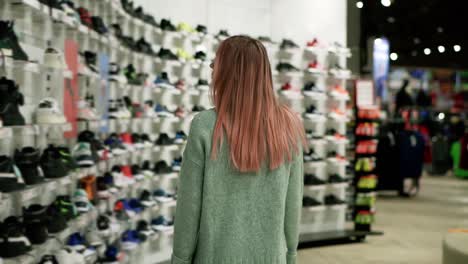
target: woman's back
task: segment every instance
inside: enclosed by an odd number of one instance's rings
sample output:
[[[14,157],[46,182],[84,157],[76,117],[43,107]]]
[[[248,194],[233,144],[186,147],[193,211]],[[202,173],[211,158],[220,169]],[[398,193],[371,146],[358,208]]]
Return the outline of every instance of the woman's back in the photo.
[[[189,140],[184,155],[181,177],[187,177],[181,180],[178,189],[179,197],[176,218],[173,264],[195,263],[206,264],[273,264],[294,263],[301,206],[303,177],[302,150],[294,155],[292,161],[286,162],[272,171],[265,165],[256,173],[242,173],[232,165],[228,144],[222,144],[215,160],[211,159],[213,132],[217,118],[215,110],[207,110],[198,114],[192,122]]]

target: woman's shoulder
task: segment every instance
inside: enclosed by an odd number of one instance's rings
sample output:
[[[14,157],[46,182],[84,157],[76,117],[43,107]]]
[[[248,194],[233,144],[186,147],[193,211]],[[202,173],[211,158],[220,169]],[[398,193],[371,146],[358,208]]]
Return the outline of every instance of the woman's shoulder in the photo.
[[[213,129],[216,122],[216,113],[214,108],[213,108],[206,110],[202,111],[195,115],[192,121],[191,128],[191,132],[200,131],[209,131]]]

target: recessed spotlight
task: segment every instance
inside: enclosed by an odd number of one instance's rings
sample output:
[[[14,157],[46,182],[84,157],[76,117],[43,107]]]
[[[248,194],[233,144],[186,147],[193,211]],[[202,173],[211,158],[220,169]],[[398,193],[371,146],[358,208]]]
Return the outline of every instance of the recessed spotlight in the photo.
[[[418,52],[416,51],[412,51],[411,53],[412,54],[410,55],[414,57],[418,55]]]
[[[445,114],[441,112],[441,113],[438,114],[438,118],[439,120],[443,120],[445,118]]]
[[[360,9],[363,8],[364,4],[362,1],[358,1],[357,3],[356,1],[356,7]]]
[[[419,38],[414,38],[413,40],[415,44],[420,44],[420,42],[421,42]]]
[[[391,4],[391,0],[381,0],[381,4],[385,7],[389,7]]]
[[[387,22],[391,23],[395,23],[396,19],[393,17],[388,17],[387,20]]]
[[[396,53],[392,53],[390,54],[390,58],[392,61],[396,61],[398,58],[398,54]]]
[[[460,52],[461,50],[461,46],[459,45],[454,45],[453,48],[455,52]]]
[[[443,33],[444,31],[445,30],[441,27],[437,27],[437,32],[439,33]]]
[[[375,44],[380,44],[382,41],[382,39],[380,38],[376,38],[374,41]]]
[[[430,55],[431,54],[431,50],[429,48],[425,48],[424,50],[424,54],[426,55]]]
[[[438,49],[439,53],[444,53],[445,51],[445,47],[441,45],[437,47],[439,48]]]

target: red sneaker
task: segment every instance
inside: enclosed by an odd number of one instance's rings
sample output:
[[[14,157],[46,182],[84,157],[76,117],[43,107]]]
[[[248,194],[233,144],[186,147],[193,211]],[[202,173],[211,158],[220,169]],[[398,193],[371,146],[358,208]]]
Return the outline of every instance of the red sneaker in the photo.
[[[288,82],[284,84],[281,88],[282,91],[291,91],[292,89],[292,87],[290,83]]]
[[[318,42],[317,38],[315,38],[311,41],[307,42],[307,47],[314,47],[318,46],[319,42]]]
[[[133,178],[132,169],[131,171],[131,166],[127,165],[123,165],[125,166],[121,166],[121,170],[124,176],[129,178]]]

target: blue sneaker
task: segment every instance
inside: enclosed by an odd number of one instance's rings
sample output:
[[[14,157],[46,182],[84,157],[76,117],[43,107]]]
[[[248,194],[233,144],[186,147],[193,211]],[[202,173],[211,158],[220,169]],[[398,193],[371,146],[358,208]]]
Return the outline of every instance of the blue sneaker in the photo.
[[[128,230],[123,233],[121,238],[122,244],[122,248],[129,251],[133,250],[138,247],[138,246],[141,242],[141,240],[138,235],[138,232],[134,230]]]
[[[86,245],[85,247],[86,242],[84,237],[79,233],[72,233],[74,234],[70,235],[67,243],[68,246],[76,251],[82,251],[86,249]]]
[[[129,205],[130,210],[136,213],[137,214],[142,212],[144,208],[140,201],[137,199],[130,199],[128,203]]]
[[[187,135],[182,131],[178,131],[175,136],[174,143],[177,144],[183,144],[185,143],[187,139]]]
[[[158,104],[155,107],[155,111],[158,117],[172,117],[175,115],[169,111],[166,106],[165,106]]]
[[[154,84],[158,87],[166,89],[175,89],[175,87],[171,84],[169,80],[168,75],[166,72],[162,72],[161,75],[157,76],[156,81],[155,79]]]
[[[155,231],[164,232],[168,232],[173,231],[173,225],[172,221],[169,221],[162,215],[152,220],[151,225],[151,226]]]
[[[174,158],[172,162],[172,169],[175,171],[180,171],[181,169],[182,157],[177,157],[179,158]]]
[[[104,261],[107,262],[118,262],[120,259],[120,253],[118,248],[114,246],[109,246],[106,248]]]

